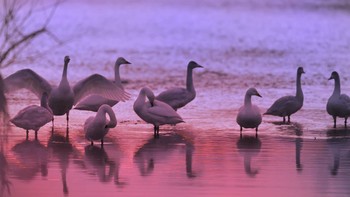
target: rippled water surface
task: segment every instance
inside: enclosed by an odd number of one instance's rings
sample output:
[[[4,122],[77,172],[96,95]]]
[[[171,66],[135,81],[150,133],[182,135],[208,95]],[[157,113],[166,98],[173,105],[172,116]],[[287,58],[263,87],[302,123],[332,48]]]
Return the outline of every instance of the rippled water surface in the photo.
[[[95,113],[72,110],[68,128],[63,116],[57,118],[54,130],[49,123],[39,130],[38,140],[34,140],[34,132],[30,132],[29,139],[25,141],[25,131],[11,125],[2,125],[1,131],[0,170],[0,191],[2,196],[234,196],[350,196],[350,130],[344,128],[342,119],[338,121],[338,129],[332,129],[332,119],[325,110],[326,101],[333,91],[333,81],[327,80],[333,70],[340,71],[343,93],[350,93],[349,79],[350,45],[350,3],[339,0],[329,1],[308,0],[300,1],[278,0],[250,1],[163,1],[159,0],[135,1],[77,1],[65,1],[59,8],[50,26],[55,35],[64,41],[63,45],[51,48],[52,40],[46,39],[36,40],[32,48],[24,52],[24,56],[32,55],[34,51],[41,51],[43,55],[34,59],[29,58],[0,71],[5,77],[18,69],[30,67],[46,78],[53,84],[59,84],[64,55],[71,55],[68,77],[72,84],[95,72],[113,78],[113,62],[119,56],[123,56],[133,64],[120,67],[125,89],[133,96],[129,101],[117,104],[114,108],[118,121],[117,128],[111,129],[106,137],[104,149],[97,142],[93,147],[84,139],[83,127],[84,121]],[[178,112],[186,122],[175,126],[162,126],[159,139],[153,139],[153,126],[145,123],[133,112],[132,106],[140,89],[144,86],[149,86],[157,93],[169,87],[184,85],[186,66],[189,60],[194,60],[205,67],[194,71],[194,80],[197,93],[196,99]],[[249,87],[256,87],[264,98],[253,98],[253,102],[259,106],[263,112],[279,97],[295,93],[296,67],[303,65],[306,74],[301,77],[305,99],[302,110],[293,115],[291,124],[282,124],[279,117],[264,116],[256,138],[254,130],[244,130],[242,138],[235,120],[238,108],[242,105],[245,92]],[[7,95],[10,115],[14,116],[19,110],[31,104],[40,104],[33,93],[25,91],[19,91]]]

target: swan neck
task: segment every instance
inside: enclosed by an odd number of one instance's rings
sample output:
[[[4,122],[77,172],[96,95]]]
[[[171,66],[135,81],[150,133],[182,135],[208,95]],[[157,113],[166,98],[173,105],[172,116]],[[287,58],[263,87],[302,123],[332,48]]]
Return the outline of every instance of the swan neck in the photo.
[[[115,84],[119,86],[120,87],[122,87],[122,84],[120,76],[120,70],[119,72],[120,68],[120,65],[118,64],[116,64],[114,69],[115,73]]]
[[[106,106],[102,106],[98,111],[98,112],[96,116],[99,117],[104,117],[104,119],[106,114],[110,115],[109,116],[109,120],[110,119],[106,126],[108,128],[114,128],[117,124],[116,116],[115,115],[113,111],[110,107]]]
[[[301,85],[301,74],[298,73],[297,75],[296,86],[296,97],[302,100],[303,100],[303,93]]]
[[[63,73],[62,74],[62,78],[68,79],[67,78],[67,72],[68,66],[68,62],[65,62],[64,65]]]
[[[195,92],[193,81],[193,68],[192,70],[189,66],[187,69],[187,73],[186,86],[187,90],[191,92]]]
[[[251,100],[251,95],[250,94],[246,94],[245,96],[244,103],[245,106],[251,106],[252,105]]]
[[[340,95],[341,93],[341,88],[340,81],[339,77],[335,77],[337,78],[334,78],[335,83],[334,88],[333,95]]]

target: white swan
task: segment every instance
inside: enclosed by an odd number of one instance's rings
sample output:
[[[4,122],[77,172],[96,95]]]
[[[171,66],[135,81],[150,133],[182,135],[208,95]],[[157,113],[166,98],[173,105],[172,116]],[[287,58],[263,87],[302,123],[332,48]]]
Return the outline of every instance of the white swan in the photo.
[[[183,107],[190,102],[195,98],[196,94],[193,82],[192,70],[195,68],[202,68],[202,66],[193,61],[189,61],[187,69],[186,88],[181,88],[175,87],[177,88],[172,88],[161,93],[155,98],[158,100],[164,102],[168,104],[175,110],[179,108]]]
[[[24,88],[29,90],[38,96],[43,94],[43,92],[47,92],[49,96],[48,102],[49,106],[52,110],[54,115],[62,115],[66,114],[67,118],[67,125],[69,120],[69,112],[72,108],[73,105],[83,98],[89,95],[93,94],[97,94],[109,99],[111,99],[123,101],[128,98],[128,95],[119,87],[102,76],[97,74],[92,75],[78,82],[72,89],[69,83],[67,78],[67,74],[68,64],[70,60],[69,56],[64,57],[64,67],[61,81],[58,87],[52,87],[46,80],[36,73],[30,69],[26,69],[20,70],[11,75],[4,79],[5,85],[7,92],[16,90]]]
[[[269,115],[271,115],[283,117],[283,123],[285,123],[285,119],[286,115],[288,118],[288,122],[290,122],[290,116],[302,108],[304,98],[301,86],[301,76],[304,72],[305,73],[302,67],[300,67],[297,69],[296,90],[296,96],[286,96],[282,97],[275,101],[272,105],[264,114]]]
[[[117,123],[117,121],[114,113],[112,109],[109,105],[105,104],[104,104],[99,108],[95,117],[89,117],[85,122],[84,126],[85,138],[90,141],[91,141],[91,145],[93,145],[93,141],[96,140],[101,140],[101,146],[103,146],[103,140],[104,136],[108,133],[109,129],[112,128],[116,127]],[[106,114],[110,115],[109,116],[109,120],[106,119]]]
[[[37,131],[43,126],[49,122],[52,121],[53,117],[52,112],[47,103],[47,97],[48,97],[47,93],[43,93],[41,100],[41,106],[33,105],[27,107],[19,111],[19,113],[13,118],[9,121],[11,122],[18,127],[22,128],[26,130],[26,139],[28,139],[28,134],[29,130],[34,130],[35,132],[35,139],[37,139]]]
[[[258,126],[261,124],[262,120],[262,116],[260,112],[260,110],[257,106],[252,104],[251,99],[253,95],[260,97],[262,97],[261,96],[255,88],[252,88],[248,89],[245,95],[244,102],[244,106],[240,107],[236,120],[239,125],[240,125],[240,131],[242,136],[242,128],[256,128],[256,133],[258,130]]]
[[[335,82],[334,89],[333,93],[328,100],[326,109],[327,109],[328,114],[329,114],[333,117],[334,123],[334,128],[336,128],[336,117],[346,118],[345,119],[345,127],[347,127],[347,120],[350,115],[350,98],[349,96],[345,94],[341,94],[340,78],[338,73],[335,70],[331,75],[329,79],[329,80],[334,79]]]
[[[141,90],[138,97],[134,103],[133,108],[136,114],[142,119],[148,123],[150,123],[154,125],[154,135],[155,137],[159,136],[159,126],[162,125],[167,124],[171,124],[173,125],[179,123],[184,122],[182,118],[176,112],[172,107],[165,103],[160,101],[156,100],[152,90],[146,87],[145,87],[141,89]],[[146,100],[146,95],[149,101],[147,103]]]
[[[81,100],[74,108],[74,109],[81,110],[93,111],[97,112],[97,111],[101,105],[106,104],[112,107],[118,103],[119,101],[120,100],[116,100],[108,99],[99,95],[91,95]],[[119,72],[120,66],[124,64],[132,64],[126,60],[122,57],[120,57],[116,60],[114,69],[115,73],[115,79],[114,83],[119,87],[122,89],[124,89],[122,85],[122,84]]]

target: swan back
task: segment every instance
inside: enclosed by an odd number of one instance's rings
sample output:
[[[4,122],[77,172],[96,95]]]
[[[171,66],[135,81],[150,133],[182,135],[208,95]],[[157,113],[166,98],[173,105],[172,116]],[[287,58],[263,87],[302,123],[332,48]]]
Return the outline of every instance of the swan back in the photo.
[[[256,128],[260,125],[262,121],[262,117],[260,111],[260,110],[257,106],[252,104],[251,99],[252,96],[256,96],[261,97],[261,96],[255,88],[251,88],[249,89],[248,89],[245,95],[244,104],[239,110],[236,120],[238,124],[242,127],[247,128]]]

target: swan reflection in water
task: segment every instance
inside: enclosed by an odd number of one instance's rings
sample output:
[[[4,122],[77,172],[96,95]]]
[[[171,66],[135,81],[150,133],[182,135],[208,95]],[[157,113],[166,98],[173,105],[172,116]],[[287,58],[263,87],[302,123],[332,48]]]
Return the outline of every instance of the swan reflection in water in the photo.
[[[10,189],[11,183],[8,178],[8,163],[6,158],[4,154],[3,147],[1,147],[0,154],[0,196],[4,196],[7,192],[7,194],[11,194]]]
[[[187,140],[182,136],[176,133],[171,133],[164,135],[160,138],[152,138],[147,141],[142,147],[138,149],[134,155],[134,162],[138,166],[141,176],[146,176],[151,175],[155,168],[156,164],[161,162],[163,160],[167,160],[171,154],[177,150],[180,150],[180,152],[183,152],[185,147],[185,154],[186,176],[189,178],[196,178],[196,173],[192,169],[192,158],[194,150],[194,146],[191,140]]]
[[[36,177],[38,172],[40,172],[42,177],[46,177],[48,174],[48,153],[47,148],[43,145],[37,140],[29,141],[31,140],[25,140],[15,145],[12,149],[14,156],[14,163],[11,163],[11,172],[15,178],[22,180],[31,180]]]
[[[350,131],[346,129],[338,130],[340,129],[332,129],[327,131],[327,136],[331,138],[327,139],[327,143],[329,146],[329,150],[331,151],[333,158],[333,163],[331,164],[330,171],[331,175],[335,176],[338,174],[340,166],[340,160],[345,151],[348,150],[349,144],[349,139]]]
[[[244,137],[240,137],[237,143],[238,152],[244,157],[244,166],[246,174],[250,177],[255,177],[259,172],[259,170],[251,167],[251,159],[259,154],[261,149],[261,144],[262,144],[259,138],[258,137],[248,136],[242,136]]]
[[[119,174],[121,154],[118,149],[115,148],[113,144],[108,144],[101,147],[96,146],[92,145],[85,146],[85,152],[83,161],[83,165],[87,173],[92,175],[96,175],[100,182],[111,182],[114,177],[114,182],[118,187],[122,187],[126,185],[126,183],[120,180]]]
[[[69,192],[66,177],[69,164],[70,156],[75,152],[72,145],[69,141],[69,130],[67,126],[66,130],[66,134],[65,136],[60,134],[59,133],[58,131],[52,132],[48,142],[48,148],[52,156],[57,158],[61,171],[61,176],[63,188],[63,192],[64,194],[68,194]]]

